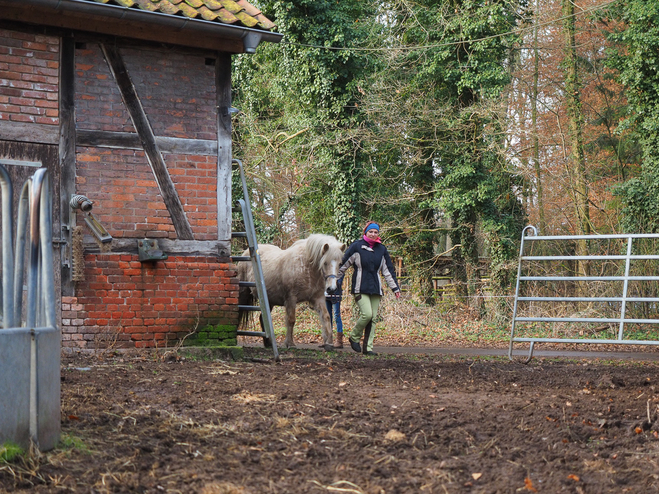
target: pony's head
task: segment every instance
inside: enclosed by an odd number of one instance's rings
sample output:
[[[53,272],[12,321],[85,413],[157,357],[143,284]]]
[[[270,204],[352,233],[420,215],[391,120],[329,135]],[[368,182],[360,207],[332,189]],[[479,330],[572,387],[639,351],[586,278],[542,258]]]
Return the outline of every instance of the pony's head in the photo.
[[[337,281],[338,270],[340,266],[346,248],[345,244],[338,241],[335,237],[321,234],[313,234],[307,238],[306,250],[308,258],[312,265],[322,274],[325,284],[325,289],[328,293],[332,293],[338,288]]]

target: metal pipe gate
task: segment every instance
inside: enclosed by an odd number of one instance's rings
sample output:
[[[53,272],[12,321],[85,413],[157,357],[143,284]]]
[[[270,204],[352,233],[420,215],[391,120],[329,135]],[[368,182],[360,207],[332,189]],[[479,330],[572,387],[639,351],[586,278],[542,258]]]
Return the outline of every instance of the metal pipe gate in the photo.
[[[0,443],[11,442],[26,448],[32,442],[42,450],[52,449],[60,439],[60,367],[61,335],[56,323],[56,316],[52,237],[52,197],[46,168],[40,168],[23,185],[18,208],[15,244],[14,237],[11,181],[7,171],[0,160],[0,184],[2,216],[2,325],[0,332]]]
[[[643,243],[653,252],[657,252],[655,242],[659,243],[659,234],[625,234],[557,236],[539,236],[535,226],[527,226],[522,233],[508,357],[512,359],[513,343],[530,342],[528,361],[532,358],[535,343],[561,343],[635,345],[659,345],[659,340],[626,338],[625,333],[626,326],[632,324],[643,327],[659,325],[659,297],[656,292],[659,284],[659,255],[652,253],[637,253]],[[601,326],[597,330],[617,327],[616,338],[547,337],[521,337],[516,335],[518,323],[530,323],[537,328],[545,323],[563,323],[563,327],[574,328],[575,324],[580,325],[597,323]],[[556,245],[548,245],[555,241],[563,250],[576,242],[584,242],[589,245],[609,242],[609,253],[592,255],[576,255],[570,252],[555,253]],[[557,303],[580,305],[583,311],[574,315],[555,316]],[[571,286],[578,296],[555,295],[560,283]],[[538,293],[526,294],[525,285],[534,282]],[[519,316],[521,303],[526,304],[529,315]],[[581,264],[587,266],[587,272],[577,273],[575,267]],[[537,250],[539,255],[526,254],[527,247],[530,251]],[[536,274],[536,270],[553,274]],[[554,274],[562,271],[568,271],[566,275]],[[630,317],[630,306],[634,309]]]

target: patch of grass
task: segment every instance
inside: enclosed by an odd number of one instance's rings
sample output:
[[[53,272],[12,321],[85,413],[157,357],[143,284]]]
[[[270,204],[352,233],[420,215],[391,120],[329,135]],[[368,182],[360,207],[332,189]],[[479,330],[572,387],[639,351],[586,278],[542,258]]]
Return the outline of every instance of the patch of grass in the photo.
[[[62,434],[58,447],[63,450],[75,450],[85,454],[91,454],[91,450],[85,443],[81,438],[68,434]]]
[[[8,442],[0,445],[0,462],[4,462],[8,463],[14,461],[18,457],[25,453],[23,449],[19,446],[10,442]]]

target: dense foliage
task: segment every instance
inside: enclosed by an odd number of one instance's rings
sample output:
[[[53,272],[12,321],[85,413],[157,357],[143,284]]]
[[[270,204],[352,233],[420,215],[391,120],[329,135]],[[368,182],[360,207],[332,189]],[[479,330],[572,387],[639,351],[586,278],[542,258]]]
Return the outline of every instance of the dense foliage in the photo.
[[[524,0],[447,0],[336,2],[326,0],[266,1],[256,2],[285,37],[280,44],[262,44],[255,55],[235,57],[234,104],[242,111],[234,120],[236,154],[246,162],[261,240],[285,245],[312,232],[332,233],[345,242],[357,239],[367,218],[384,224],[384,239],[395,258],[401,259],[406,275],[422,302],[433,303],[433,277],[449,264],[461,295],[479,295],[481,277],[487,276],[496,294],[514,286],[516,248],[527,216],[541,219],[548,232],[568,233],[614,231],[622,224],[628,231],[657,231],[659,199],[659,39],[657,3],[638,0],[607,2],[608,10],[597,10],[599,0],[582,0],[560,17],[561,0],[525,4]],[[576,197],[594,214],[581,217]],[[579,175],[575,176],[571,156],[579,156]],[[637,173],[638,142],[642,150],[642,169]],[[572,122],[580,122],[579,139],[574,139]],[[481,259],[488,259],[486,275]]]
[[[261,6],[278,23],[278,31],[286,35],[281,45],[262,47],[256,56],[238,58],[236,65],[236,104],[243,112],[243,118],[238,119],[238,140],[242,153],[253,163],[262,163],[264,167],[254,169],[258,180],[272,179],[257,195],[262,199],[261,205],[272,210],[273,219],[281,230],[285,215],[294,209],[293,236],[319,232],[332,233],[345,242],[358,238],[361,220],[359,196],[361,191],[362,170],[365,157],[357,131],[363,121],[356,103],[360,83],[367,71],[372,69],[372,60],[363,52],[353,52],[350,47],[365,45],[369,36],[369,23],[361,20],[374,18],[369,3],[318,0],[262,2]],[[284,183],[287,190],[274,190]],[[283,180],[276,180],[278,174]]]
[[[617,50],[611,55],[609,63],[619,70],[619,79],[625,87],[632,114],[622,122],[621,128],[634,128],[634,134],[642,146],[642,169],[639,175],[630,179],[616,190],[624,202],[622,223],[625,230],[632,232],[659,232],[659,3],[640,0],[628,0],[611,9],[611,15],[624,22],[624,26],[610,37],[617,43]]]

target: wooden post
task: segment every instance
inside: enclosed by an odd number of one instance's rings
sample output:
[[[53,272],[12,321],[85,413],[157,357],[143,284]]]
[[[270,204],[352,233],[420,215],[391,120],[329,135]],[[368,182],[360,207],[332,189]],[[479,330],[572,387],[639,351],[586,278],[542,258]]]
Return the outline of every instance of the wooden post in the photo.
[[[143,146],[145,154],[153,172],[160,191],[173,223],[178,238],[182,240],[193,240],[193,233],[184,211],[183,207],[156,141],[156,139],[141,102],[118,49],[114,46],[102,44],[101,47],[107,62],[119,88],[122,98]]]
[[[232,158],[232,138],[231,115],[228,111],[231,107],[231,55],[227,53],[218,53],[216,67],[217,120],[217,208],[218,240],[231,240],[231,180]]]
[[[76,157],[75,88],[75,41],[72,35],[62,37],[60,57],[59,116],[60,114],[59,141],[60,181],[59,185],[60,209],[60,231],[55,234],[56,237],[66,241],[66,244],[60,243],[61,275],[61,296],[74,296],[74,283],[72,279],[72,230],[75,225],[75,214],[71,214],[69,203],[71,197],[75,192]]]

